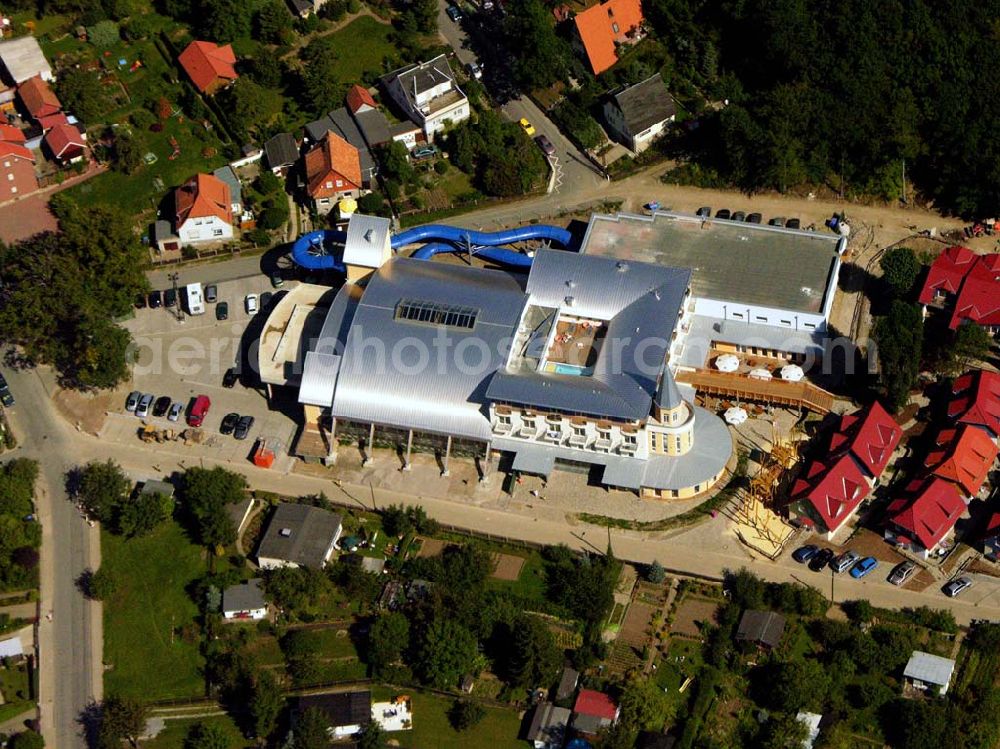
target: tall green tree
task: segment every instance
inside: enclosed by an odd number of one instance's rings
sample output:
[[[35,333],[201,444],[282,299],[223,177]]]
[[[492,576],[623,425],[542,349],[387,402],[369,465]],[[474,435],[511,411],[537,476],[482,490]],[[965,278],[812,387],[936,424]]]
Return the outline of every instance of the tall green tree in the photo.
[[[254,733],[259,737],[268,737],[274,729],[279,715],[284,706],[284,696],[276,678],[270,670],[262,669],[256,674],[251,687],[249,706],[250,713],[252,717]]]
[[[43,737],[38,733],[32,730],[27,730],[14,735],[9,744],[10,749],[44,749],[45,743]]]
[[[233,746],[233,742],[225,730],[218,723],[198,722],[191,726],[184,741],[184,749],[229,749]]]
[[[546,87],[563,78],[566,72],[568,54],[565,43],[556,35],[552,15],[540,0],[512,0],[505,5],[506,13],[503,30],[507,42],[506,47],[514,57],[513,71],[516,82],[526,90]]]
[[[375,675],[384,672],[387,667],[400,660],[403,654],[409,647],[410,628],[408,619],[400,612],[384,612],[376,618],[370,629],[368,639],[367,656]]]
[[[293,19],[286,5],[276,0],[271,0],[260,7],[255,16],[255,35],[258,40],[270,44],[284,44],[289,42],[293,34],[292,27]]]
[[[887,315],[877,320],[873,332],[880,369],[880,381],[885,391],[888,404],[893,411],[898,410],[908,402],[910,390],[918,377],[922,351],[922,319],[920,311],[916,306],[899,300],[893,300]]]
[[[437,688],[444,689],[454,687],[463,675],[475,669],[478,656],[477,640],[468,629],[450,618],[438,618],[433,621],[423,637],[418,650],[415,664],[417,672],[423,681]]]
[[[341,59],[345,51],[338,46],[332,37],[321,36],[315,38],[304,47],[301,53],[301,64],[299,74],[301,88],[310,113],[320,116],[341,105],[346,93],[346,87],[341,81],[339,68]]]
[[[293,729],[293,749],[327,749],[330,745],[330,739],[327,731],[330,721],[326,714],[321,710],[316,708],[309,708],[299,715]]]
[[[986,328],[974,323],[967,323],[959,326],[952,337],[950,346],[947,351],[946,370],[954,375],[971,368],[978,362],[985,361],[989,356],[994,340]]]
[[[105,116],[111,108],[107,89],[101,85],[95,72],[79,68],[71,67],[61,73],[54,85],[56,95],[64,107],[89,125],[105,122]]]
[[[148,712],[147,706],[138,699],[113,694],[106,697],[101,704],[101,714],[98,732],[98,743],[101,749],[118,749],[124,740],[134,747],[138,747],[138,738],[144,733]]]
[[[250,37],[252,13],[251,5],[245,0],[209,0],[202,7],[201,27],[211,39],[217,42],[231,42]]]
[[[880,260],[879,264],[883,274],[882,278],[894,295],[899,298],[904,298],[912,290],[921,271],[921,266],[913,250],[907,247],[896,247],[887,251]]]
[[[563,657],[552,633],[541,619],[527,615],[522,615],[513,623],[507,661],[504,675],[512,685],[524,687],[542,686],[555,683]]]
[[[193,466],[185,472],[183,480],[183,495],[186,507],[193,521],[201,543],[209,547],[224,546],[233,542],[236,537],[236,530],[226,507],[245,499],[247,486],[246,479],[241,475],[220,467],[208,469]]]
[[[76,483],[76,495],[89,516],[111,526],[116,522],[119,510],[126,501],[134,483],[115,461],[110,459],[104,462],[93,461],[83,466],[71,480]]]

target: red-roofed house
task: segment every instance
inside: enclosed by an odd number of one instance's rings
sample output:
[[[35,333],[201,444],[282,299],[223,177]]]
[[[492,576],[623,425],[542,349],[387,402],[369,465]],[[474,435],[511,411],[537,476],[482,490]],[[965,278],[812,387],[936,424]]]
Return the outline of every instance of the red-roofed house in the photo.
[[[933,262],[918,298],[926,313],[926,306],[933,303],[953,304],[952,316],[948,326],[953,330],[963,323],[973,323],[985,327],[995,334],[1000,330],[1000,254],[978,256],[966,247],[954,246],[947,249]]]
[[[902,429],[877,400],[867,410],[843,415],[836,431],[831,437],[830,454],[836,454],[845,449],[857,458],[865,472],[876,482],[887,465],[902,436]]]
[[[306,192],[313,201],[316,211],[322,214],[328,213],[339,200],[346,197],[358,198],[363,190],[359,150],[334,132],[330,131],[322,141],[305,155]]]
[[[219,45],[205,41],[193,41],[178,57],[179,62],[198,90],[206,94],[211,95],[239,78],[235,68],[236,58],[231,45]]]
[[[614,65],[618,60],[616,44],[631,44],[641,39],[641,26],[644,20],[640,0],[606,0],[576,15],[574,19],[577,33],[575,44],[585,55],[594,74],[600,74]]]
[[[18,129],[4,126],[4,130],[0,130],[0,202],[17,198],[31,193],[38,189],[38,185],[34,167],[35,160],[34,153],[24,146],[25,139]]]
[[[5,142],[17,144],[24,144],[26,141],[26,137],[22,131],[11,125],[0,123],[0,142]]]
[[[36,122],[39,125],[43,132],[45,132],[56,126],[69,123],[69,120],[65,112],[60,111],[53,114],[37,118]]]
[[[86,136],[76,127],[67,122],[53,126],[44,136],[43,143],[53,158],[63,164],[75,163],[84,158],[86,143]]]
[[[801,525],[813,528],[817,533],[829,539],[845,525],[871,491],[870,479],[863,473],[857,461],[849,453],[845,453],[828,464],[820,461],[813,461],[802,476],[794,483],[788,508],[790,519]]]
[[[966,505],[954,484],[941,478],[930,477],[923,480],[915,480],[906,487],[905,496],[895,499],[888,507],[885,534],[887,540],[916,554],[925,559],[936,551],[953,530],[957,522],[966,511]]]
[[[346,96],[346,104],[352,114],[356,114],[377,109],[377,104],[369,90],[357,84],[353,84],[349,89]]]
[[[605,694],[594,690],[581,689],[574,704],[571,725],[577,731],[590,735],[595,735],[603,728],[616,722],[619,715],[619,709],[615,702]]]
[[[948,417],[961,423],[974,425],[984,430],[995,440],[1000,438],[1000,374],[983,370],[974,370],[963,375],[955,380],[952,387],[952,397],[948,409]]]
[[[919,302],[924,306],[936,302],[941,302],[957,295],[966,276],[974,264],[977,256],[970,249],[960,246],[953,246],[946,249],[942,254],[937,257],[930,267],[919,296]]]
[[[174,229],[182,245],[198,244],[203,242],[224,241],[233,238],[233,226],[232,203],[229,185],[211,174],[199,173],[175,190],[175,222]]]
[[[23,107],[34,120],[53,115],[61,111],[62,107],[59,100],[46,82],[40,77],[36,76],[25,81],[17,88],[17,93]]]
[[[998,454],[997,445],[986,432],[972,425],[964,424],[956,429],[944,429],[938,435],[934,448],[925,461],[925,465],[933,475],[955,483],[967,497],[977,497]]]

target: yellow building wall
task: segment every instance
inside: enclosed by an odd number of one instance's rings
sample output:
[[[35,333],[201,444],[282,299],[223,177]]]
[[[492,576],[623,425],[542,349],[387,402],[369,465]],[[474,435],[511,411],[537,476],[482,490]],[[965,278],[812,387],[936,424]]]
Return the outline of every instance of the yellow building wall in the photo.
[[[346,268],[346,277],[348,282],[356,283],[366,278],[372,274],[375,269],[361,266],[347,265]]]

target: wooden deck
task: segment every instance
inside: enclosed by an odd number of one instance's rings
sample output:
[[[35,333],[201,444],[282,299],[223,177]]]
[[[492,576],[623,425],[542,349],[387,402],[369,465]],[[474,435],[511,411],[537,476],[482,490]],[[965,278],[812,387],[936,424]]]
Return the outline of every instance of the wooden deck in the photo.
[[[779,379],[765,380],[750,377],[741,373],[727,373],[706,369],[699,369],[692,371],[680,371],[677,375],[677,381],[693,386],[699,394],[734,399],[744,402],[752,402],[808,409],[820,414],[830,413],[834,404],[834,395],[805,381],[792,382]]]

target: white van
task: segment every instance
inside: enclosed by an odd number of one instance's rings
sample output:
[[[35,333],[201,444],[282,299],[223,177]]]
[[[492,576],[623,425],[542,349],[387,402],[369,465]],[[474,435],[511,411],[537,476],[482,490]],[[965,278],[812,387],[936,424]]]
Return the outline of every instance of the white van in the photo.
[[[199,282],[186,285],[187,307],[189,315],[197,315],[204,314],[205,308],[202,286]]]

